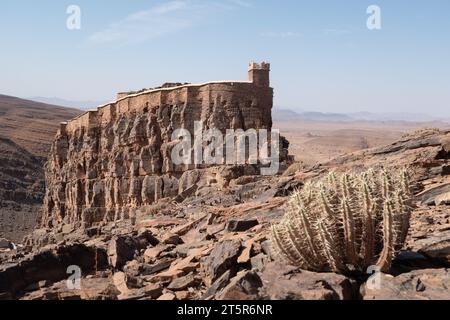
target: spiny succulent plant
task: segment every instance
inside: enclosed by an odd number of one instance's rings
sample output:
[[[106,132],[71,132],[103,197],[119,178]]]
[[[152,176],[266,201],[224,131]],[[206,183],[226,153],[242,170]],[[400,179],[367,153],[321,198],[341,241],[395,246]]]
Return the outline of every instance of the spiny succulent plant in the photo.
[[[340,175],[333,173],[315,183],[308,183],[300,190],[295,191],[291,197],[285,214],[280,223],[271,228],[271,241],[276,252],[286,259],[292,264],[311,271],[331,271],[344,274],[356,272],[365,272],[369,266],[377,265],[383,273],[388,271],[395,256],[403,246],[408,233],[410,216],[412,209],[412,190],[409,173],[406,169],[396,172],[381,171],[376,172],[372,169],[360,174],[348,173]]]

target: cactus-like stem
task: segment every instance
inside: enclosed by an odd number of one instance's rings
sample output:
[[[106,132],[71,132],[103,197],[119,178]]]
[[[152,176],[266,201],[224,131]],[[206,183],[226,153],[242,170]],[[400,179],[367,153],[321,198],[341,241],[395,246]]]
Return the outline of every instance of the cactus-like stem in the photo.
[[[382,196],[384,199],[388,199],[389,198],[392,187],[390,178],[387,172],[386,171],[382,171],[381,175],[382,191]]]
[[[292,264],[314,271],[330,271],[348,273],[350,264],[353,270],[365,272],[367,267],[375,263],[385,272],[388,271],[395,256],[402,247],[408,232],[410,215],[413,208],[411,199],[412,193],[408,171],[402,171],[398,175],[384,170],[377,175],[373,169],[359,175],[345,173],[339,177],[334,173],[330,173],[327,177],[314,183],[307,183],[302,190],[295,191],[289,202],[287,211],[280,224],[272,228],[272,242],[275,250]]]
[[[306,249],[306,245],[303,240],[301,236],[293,225],[287,225],[286,227],[287,231],[290,236],[290,239],[295,240],[291,242],[293,247],[297,252],[297,254],[300,258],[303,264],[307,265],[310,270],[320,270],[321,267],[320,258],[317,257],[317,252],[311,251]]]
[[[350,207],[350,204],[348,199],[344,197],[342,201],[342,208],[344,227],[344,240],[345,250],[347,258],[347,263],[353,265],[357,265],[358,257],[357,259],[356,246],[355,221],[354,220],[353,212]]]
[[[383,234],[384,246],[376,265],[380,268],[382,272],[387,272],[389,269],[391,264],[394,257],[394,230],[393,207],[391,201],[387,200],[385,203],[383,213]]]
[[[363,262],[365,266],[369,266],[371,263],[374,255],[375,249],[375,233],[374,214],[373,214],[375,207],[374,201],[373,201],[368,184],[364,182],[362,187],[363,199],[363,213],[362,211],[363,219],[363,240],[361,246],[361,255],[363,258]]]
[[[331,206],[330,201],[325,191],[326,190],[321,189],[319,192],[320,199],[320,203],[327,217],[328,218],[332,221],[336,219],[336,215],[334,211]]]
[[[327,260],[327,263],[332,271],[337,272],[346,270],[346,268],[341,261],[342,259],[340,255],[338,249],[337,251],[335,240],[332,235],[328,230],[323,220],[318,220],[318,232],[319,236],[322,246],[323,253]]]
[[[294,265],[298,265],[305,268],[310,268],[310,264],[307,261],[302,255],[298,255],[298,250],[296,253],[293,249],[291,244],[289,244],[290,240],[287,236],[283,234],[282,228],[279,226],[272,226],[272,241],[276,248],[280,250],[279,253],[291,263]]]
[[[310,249],[311,250],[313,254],[318,254],[318,248],[316,244],[316,239],[315,233],[307,215],[307,211],[301,208],[298,208],[298,210],[299,218],[303,227],[304,236],[305,236]]]

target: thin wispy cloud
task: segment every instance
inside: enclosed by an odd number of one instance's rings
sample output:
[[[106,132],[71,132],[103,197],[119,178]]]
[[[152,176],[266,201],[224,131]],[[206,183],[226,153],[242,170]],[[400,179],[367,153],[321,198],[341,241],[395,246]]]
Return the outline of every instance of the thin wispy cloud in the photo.
[[[131,14],[119,21],[111,24],[106,28],[93,34],[89,38],[90,42],[99,44],[110,43],[120,43],[122,44],[136,42],[140,42],[166,34],[187,28],[193,24],[193,17],[187,15],[190,9],[188,1],[177,0],[157,5],[147,10],[135,12]]]
[[[333,36],[338,36],[347,35],[351,33],[351,31],[346,29],[341,29],[329,28],[331,29],[327,29],[323,30],[324,35]]]
[[[260,36],[264,37],[275,38],[291,38],[300,37],[301,35],[301,33],[289,31],[285,32],[265,32],[260,34]]]
[[[174,0],[156,5],[148,9],[132,13],[121,20],[111,24],[103,30],[96,32],[89,37],[89,42],[96,44],[106,44],[110,43],[119,44],[140,43],[169,34],[178,32],[189,28],[203,21],[206,17],[224,10],[235,8],[248,8],[252,3],[242,0],[228,0],[222,4],[214,1],[200,0]]]
[[[252,3],[248,2],[250,1],[238,0],[228,0],[232,3],[242,7],[248,7],[246,8],[252,7]]]
[[[164,15],[173,12],[185,9],[187,5],[187,1],[175,0],[177,1],[173,1],[163,4],[154,7],[149,10],[145,10],[134,13],[128,16],[125,20],[132,21],[138,21],[148,19],[149,16],[158,15]]]

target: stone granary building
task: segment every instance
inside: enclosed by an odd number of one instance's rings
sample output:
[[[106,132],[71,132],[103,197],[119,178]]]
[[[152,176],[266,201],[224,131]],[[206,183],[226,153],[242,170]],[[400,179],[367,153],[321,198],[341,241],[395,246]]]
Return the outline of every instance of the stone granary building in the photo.
[[[172,132],[180,127],[194,132],[194,122],[200,121],[205,128],[216,128],[224,132],[228,129],[272,129],[273,90],[269,84],[270,63],[250,63],[248,73],[249,79],[245,81],[216,81],[199,84],[167,84],[159,88],[118,94],[117,101],[99,107],[94,111],[89,111],[66,123],[62,123],[54,142],[46,167],[46,191],[42,221],[43,226],[50,227],[62,224],[81,224],[88,227],[98,222],[129,218],[136,209],[150,205],[162,198],[176,197],[191,192],[195,193],[202,184],[215,185],[222,187],[227,184],[227,177],[244,174],[259,174],[256,166],[220,166],[210,167],[190,165],[173,165],[170,155],[174,143],[171,139]],[[287,146],[281,151],[286,152]]]

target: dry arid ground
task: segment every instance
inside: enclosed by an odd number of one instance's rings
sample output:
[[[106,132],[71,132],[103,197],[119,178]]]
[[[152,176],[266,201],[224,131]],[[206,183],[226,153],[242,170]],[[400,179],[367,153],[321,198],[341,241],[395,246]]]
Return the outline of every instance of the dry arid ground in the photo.
[[[345,121],[339,122],[327,122],[296,120],[294,121],[274,121],[273,127],[279,129],[282,135],[286,137],[290,143],[289,149],[290,154],[294,155],[297,161],[301,161],[304,165],[309,166],[328,161],[342,154],[389,144],[399,139],[407,133],[423,128],[449,128],[450,124],[434,122],[377,122],[361,121],[349,122]]]
[[[44,175],[43,166],[50,150],[50,146],[53,140],[60,122],[69,120],[79,114],[79,110],[45,104],[4,95],[0,95],[0,238],[5,237],[13,241],[21,242],[23,236],[29,232],[35,227],[36,219],[41,208],[44,191]]]
[[[40,157],[47,157],[50,147],[60,123],[71,119],[80,114],[80,110],[51,105],[9,96],[4,95],[0,95],[0,136],[11,140],[34,155]]]

